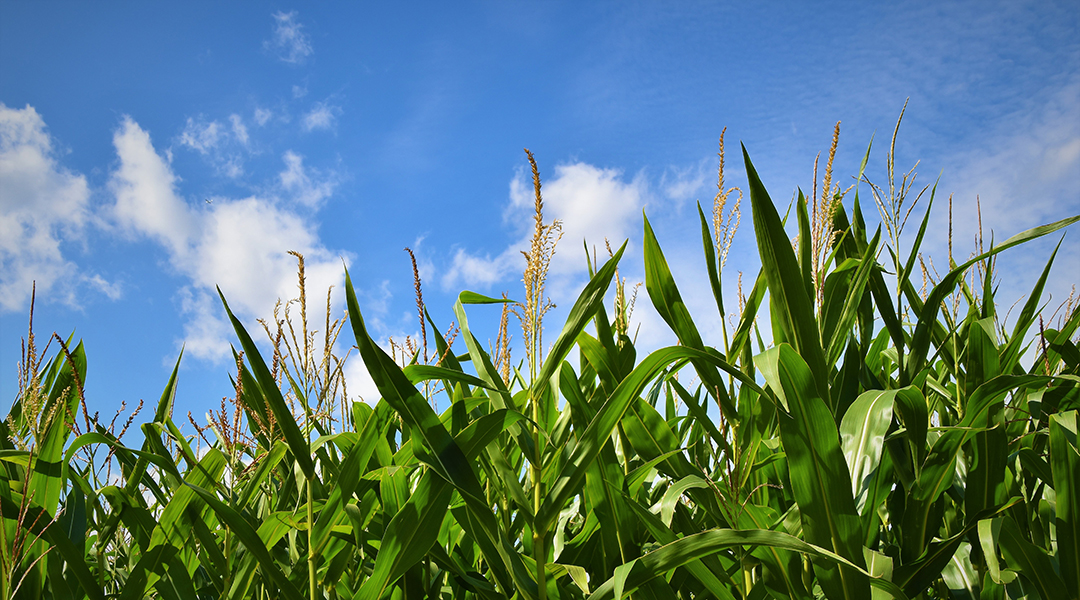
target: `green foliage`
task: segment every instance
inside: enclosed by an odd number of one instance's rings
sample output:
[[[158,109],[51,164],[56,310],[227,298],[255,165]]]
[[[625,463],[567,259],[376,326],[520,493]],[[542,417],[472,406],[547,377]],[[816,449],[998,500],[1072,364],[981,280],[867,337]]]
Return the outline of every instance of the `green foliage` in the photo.
[[[280,320],[270,361],[229,310],[240,347],[232,416],[225,409],[195,435],[184,435],[172,418],[175,369],[136,450],[121,443],[116,432],[85,415],[81,383],[86,377],[85,349],[67,343],[43,366],[30,339],[17,396],[0,435],[0,595],[4,598],[469,598],[485,599],[718,598],[1076,598],[1080,568],[1077,412],[1080,408],[1080,310],[1070,306],[1056,328],[1041,330],[1033,346],[1025,337],[1037,321],[1051,259],[1010,331],[998,320],[991,257],[1080,220],[1075,217],[1023,232],[953,268],[923,296],[911,280],[930,209],[907,256],[900,256],[898,210],[884,211],[889,240],[867,233],[856,190],[850,212],[826,184],[830,214],[810,214],[801,193],[795,207],[800,235],[794,244],[744,148],[754,231],[763,266],[721,346],[705,343],[700,323],[726,318],[720,283],[724,260],[699,209],[710,286],[720,314],[693,320],[647,218],[643,244],[647,295],[681,343],[643,355],[626,334],[630,307],[616,270],[623,248],[594,271],[548,354],[529,356],[531,380],[482,348],[466,312],[509,302],[463,291],[454,308],[465,350],[458,354],[424,310],[438,353],[387,353],[368,333],[348,273],[345,288],[351,336],[380,393],[377,403],[346,402],[329,333],[323,361],[314,359],[305,317],[302,344],[282,344]],[[545,236],[539,178],[534,163],[538,232]],[[617,300],[612,318],[603,302],[614,280]],[[764,344],[757,322],[772,323],[773,344]],[[881,197],[878,205],[900,207],[904,197]],[[1021,365],[1024,350],[1034,353],[1030,369]],[[449,405],[436,412],[436,395]]]

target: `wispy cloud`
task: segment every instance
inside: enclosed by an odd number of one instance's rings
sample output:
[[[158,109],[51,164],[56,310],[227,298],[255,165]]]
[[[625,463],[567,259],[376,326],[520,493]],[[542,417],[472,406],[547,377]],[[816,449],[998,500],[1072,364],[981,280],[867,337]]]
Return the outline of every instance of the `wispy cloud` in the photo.
[[[680,205],[685,202],[696,198],[700,199],[700,194],[707,186],[715,168],[707,158],[696,163],[685,167],[671,166],[663,172],[659,184],[660,188],[666,197]]]
[[[1014,113],[1004,120],[1007,125],[989,135],[988,143],[953,157],[945,170],[946,182],[959,200],[972,205],[976,194],[981,198],[984,224],[997,230],[999,234],[1016,233],[1012,229],[1031,227],[1053,219],[1080,212],[1080,197],[1076,194],[1080,186],[1080,77],[1075,77],[1066,85],[1039,95],[1042,100]],[[969,239],[974,236],[976,223],[970,219],[957,224],[957,233]]]
[[[989,134],[986,143],[952,158],[945,168],[941,187],[954,194],[954,251],[958,260],[964,259],[973,248],[980,221],[975,216],[977,196],[980,204],[985,247],[989,247],[991,235],[997,243],[1025,229],[1080,214],[1080,90],[1080,77],[1074,77],[1065,84],[1035,95],[1039,100],[1014,113],[1004,120],[1007,125]],[[997,273],[1001,279],[1000,300],[1010,302],[1030,291],[1060,233],[1051,241],[1039,242],[1028,251],[1006,251],[999,260]],[[1072,285],[1080,282],[1080,239],[1075,224],[1067,233],[1056,260],[1054,274],[1048,281],[1047,290],[1055,299],[1053,308],[1068,296]],[[930,233],[934,257],[945,257],[947,234],[943,228],[938,228]],[[935,207],[940,223],[945,219],[944,197]]]
[[[303,115],[301,119],[301,127],[305,132],[309,132],[319,129],[334,130],[337,118],[342,112],[341,107],[325,102],[318,102],[313,106],[311,110]]]
[[[34,280],[40,293],[48,292],[76,306],[77,288],[85,284],[111,297],[119,296],[119,286],[79,267],[65,256],[61,246],[63,240],[78,240],[92,220],[89,212],[90,191],[85,177],[61,166],[57,159],[59,154],[40,114],[29,104],[23,109],[11,109],[0,102],[0,311],[22,310],[27,305]]]
[[[285,169],[279,173],[279,181],[284,190],[290,194],[296,202],[311,208],[317,207],[328,197],[332,194],[337,184],[336,174],[332,172],[328,174],[304,167],[302,156],[290,150],[285,152],[282,158],[285,164]]]
[[[250,150],[250,137],[242,116],[234,113],[229,116],[227,125],[216,120],[208,121],[203,117],[193,118],[189,117],[177,140],[180,145],[199,153],[212,165],[219,174],[235,179],[244,175],[244,155]]]
[[[113,137],[120,163],[111,175],[109,186],[115,197],[114,215],[128,232],[155,240],[167,249],[171,266],[189,282],[179,291],[180,308],[187,317],[184,334],[188,349],[194,356],[217,361],[229,357],[229,332],[214,288],[220,287],[234,311],[245,320],[269,316],[277,299],[296,296],[296,262],[286,251],[295,250],[306,256],[306,279],[310,290],[324,290],[333,285],[340,289],[342,277],[341,257],[323,246],[312,222],[269,198],[253,197],[240,199],[214,198],[212,204],[197,209],[187,204],[177,191],[177,177],[155,149],[147,132],[127,117]],[[319,313],[319,306],[309,306],[309,312]],[[303,173],[302,164],[297,156],[296,167]]]
[[[218,147],[222,136],[221,125],[217,121],[205,122],[201,117],[198,121],[189,117],[184,128],[179,137],[180,144],[205,155]]]
[[[229,118],[231,125],[233,134],[236,140],[242,145],[247,146],[249,142],[249,137],[247,129],[243,122],[243,119],[237,114],[231,114]]]
[[[264,48],[276,54],[281,61],[291,64],[302,64],[314,51],[310,39],[303,30],[303,25],[297,21],[297,14],[294,10],[287,13],[279,11],[273,14],[274,24],[272,38],[264,42]]]
[[[254,110],[253,117],[255,121],[260,127],[265,125],[270,119],[273,115],[273,112],[271,110],[259,107]]]

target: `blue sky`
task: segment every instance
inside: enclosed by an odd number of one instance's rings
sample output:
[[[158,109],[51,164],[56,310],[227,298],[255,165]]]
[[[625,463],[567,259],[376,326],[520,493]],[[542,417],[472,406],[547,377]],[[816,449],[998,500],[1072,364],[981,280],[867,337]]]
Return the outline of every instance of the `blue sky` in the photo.
[[[270,317],[275,300],[295,296],[293,249],[306,254],[309,295],[323,298],[329,284],[339,293],[347,263],[370,325],[381,341],[417,334],[407,245],[417,252],[428,307],[442,327],[450,325],[452,300],[460,289],[521,297],[521,257],[531,209],[525,146],[538,158],[549,215],[564,220],[564,234],[552,270],[550,293],[567,308],[586,277],[582,247],[631,240],[621,271],[631,284],[642,279],[640,251],[643,209],[654,225],[693,315],[712,340],[720,323],[704,280],[694,201],[709,205],[715,193],[716,139],[727,126],[729,184],[746,186],[737,144],[745,143],[775,201],[786,204],[796,187],[812,189],[814,156],[827,153],[834,123],[843,121],[835,170],[845,188],[876,131],[868,177],[883,184],[888,137],[906,99],[911,98],[896,147],[898,170],[919,163],[919,184],[941,180],[927,247],[940,267],[946,262],[946,199],[954,195],[956,254],[967,256],[976,230],[975,195],[981,199],[983,228],[1000,240],[1029,227],[1080,213],[1080,13],[1075,2],[794,3],[591,3],[347,4],[0,2],[0,396],[12,399],[32,280],[37,280],[36,334],[75,333],[89,348],[89,407],[109,416],[120,404],[157,399],[184,344],[177,410],[200,415],[229,395],[229,332],[213,288],[218,284],[246,324]],[[1001,297],[1007,304],[1029,290],[1057,238],[1016,251],[1001,260]],[[1069,229],[1049,285],[1056,307],[1080,278],[1080,230]],[[725,282],[733,295],[736,272],[757,273],[749,210],[727,263]],[[652,348],[672,341],[642,292],[635,314],[643,344]],[[495,309],[474,308],[480,337],[495,337]],[[357,359],[349,369],[352,395],[372,393]],[[557,308],[547,327],[557,331],[562,313]]]

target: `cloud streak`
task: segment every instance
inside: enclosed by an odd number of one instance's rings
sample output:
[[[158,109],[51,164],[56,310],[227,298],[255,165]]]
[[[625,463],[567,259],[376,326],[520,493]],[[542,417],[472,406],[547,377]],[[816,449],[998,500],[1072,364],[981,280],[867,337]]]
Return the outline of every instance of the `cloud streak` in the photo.
[[[272,38],[264,43],[264,48],[276,54],[281,61],[290,64],[301,64],[315,52],[310,39],[303,30],[303,25],[297,21],[297,14],[294,10],[287,13],[279,11],[272,15],[274,22]]]
[[[179,144],[198,153],[208,161],[219,174],[234,179],[244,176],[243,159],[242,154],[249,151],[250,136],[241,116],[234,113],[229,116],[227,125],[215,120],[208,122],[200,116],[197,120],[189,117],[183,130],[177,138]]]
[[[336,126],[337,120],[342,111],[340,107],[324,102],[319,102],[314,105],[312,109],[301,117],[301,126],[304,132],[308,132],[319,130],[334,130]]]

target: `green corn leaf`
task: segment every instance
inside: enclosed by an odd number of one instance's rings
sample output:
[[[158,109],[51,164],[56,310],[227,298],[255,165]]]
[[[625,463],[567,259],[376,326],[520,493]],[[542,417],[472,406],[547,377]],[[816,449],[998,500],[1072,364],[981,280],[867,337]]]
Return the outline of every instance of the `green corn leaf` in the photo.
[[[457,383],[462,383],[492,390],[496,389],[481,379],[458,370],[439,366],[416,364],[406,366],[402,370],[410,382],[414,385],[431,380],[442,380]]]
[[[854,498],[858,499],[864,490],[864,483],[879,465],[884,445],[884,438],[892,422],[894,398],[900,390],[872,390],[863,393],[848,409],[844,416],[840,426],[841,445],[851,475],[852,493]]]
[[[1028,294],[1028,298],[1018,316],[1013,328],[1013,332],[1001,353],[1001,364],[1003,372],[1012,372],[1014,366],[1019,362],[1026,333],[1034,325],[1038,312],[1038,306],[1041,301],[1046,282],[1060,246],[1064,239],[1063,234],[1051,255],[1032,291]]]
[[[647,401],[639,400],[631,404],[622,422],[624,432],[632,447],[643,459],[648,460],[681,448],[680,442],[663,418]],[[701,473],[689,463],[683,454],[678,454],[665,461],[662,471],[674,478],[681,478],[692,475]]]
[[[807,293],[807,288],[789,239],[774,205],[759,177],[744,146],[743,153],[748,177],[755,233],[764,271],[768,280],[770,296],[776,311],[772,316],[778,323],[784,339],[788,341],[807,364],[812,374],[817,395],[831,411],[832,403],[828,386],[828,372],[814,313],[812,299]]]
[[[254,556],[263,572],[273,581],[284,598],[296,600],[302,600],[302,595],[289,579],[284,575],[260,538],[257,532],[243,515],[217,498],[215,494],[200,487],[184,483],[204,500],[251,554]]]
[[[938,180],[934,183],[919,229],[909,252],[908,258],[906,262],[899,278],[900,281],[909,281],[918,257],[924,236],[929,222],[929,218],[936,195],[936,189],[940,179],[940,175]]]
[[[578,337],[577,343],[581,354],[593,367],[600,379],[602,386],[610,393],[618,384],[617,368],[612,359],[611,355],[601,342],[583,330]]]
[[[1010,516],[1003,520],[999,541],[1001,549],[1006,561],[1011,567],[1030,581],[1044,599],[1051,599],[1071,597],[1061,577],[1055,569],[1051,558],[1044,549],[1037,546],[1025,539],[1019,527]]]
[[[675,283],[667,263],[647,217],[644,217],[644,257],[646,276],[646,288],[653,305],[661,316],[676,334],[682,345],[704,351],[704,344]],[[727,388],[725,383],[715,368],[705,363],[694,361],[695,368],[710,390]],[[727,418],[733,418],[736,413],[734,406],[726,395],[720,395],[721,409]]]
[[[241,493],[238,503],[239,507],[248,505],[252,497],[269,478],[280,462],[285,455],[287,450],[287,445],[279,440],[273,446],[269,451],[263,454],[258,466],[250,481],[246,484]]]
[[[709,435],[713,442],[718,447],[726,450],[730,450],[730,446],[727,439],[723,436],[717,428],[711,417],[708,416],[707,409],[697,402],[697,398],[690,394],[680,382],[673,378],[668,378],[668,382],[682,400],[688,411],[693,417],[696,423],[700,425]]]
[[[927,453],[926,442],[929,425],[929,418],[926,398],[915,386],[908,386],[895,395],[895,411],[899,416],[905,428],[905,436],[914,463],[912,472],[917,475],[921,472],[921,468]]]
[[[944,491],[951,480],[957,453],[962,445],[969,441],[975,433],[974,428],[979,417],[985,418],[985,413],[994,402],[1000,402],[1003,395],[1013,390],[1047,384],[1052,378],[1036,376],[1024,376],[1000,375],[981,385],[969,398],[964,418],[953,428],[947,429],[934,444],[923,464],[913,496],[917,500],[932,502]]]
[[[650,354],[627,376],[599,410],[587,429],[580,434],[578,444],[569,452],[536,517],[537,521],[547,526],[554,522],[566,501],[579,488],[589,466],[598,455],[617,424],[622,418],[632,401],[638,398],[646,385],[669,365],[681,359],[691,358],[712,363],[739,379],[741,383],[760,394],[763,400],[770,397],[752,379],[724,361],[710,354],[684,346],[662,348]]]
[[[856,319],[864,297],[865,288],[876,265],[874,258],[876,254],[877,246],[880,236],[880,226],[868,245],[857,270],[851,282],[836,321],[825,333],[829,340],[826,355],[826,364],[831,367],[835,365],[844,351],[847,338]]]
[[[598,271],[595,276],[590,279],[570,310],[562,331],[548,352],[536,380],[532,384],[531,397],[540,398],[546,390],[554,373],[575,344],[580,333],[601,305],[617,266],[628,243],[624,242],[620,248]]]
[[[497,439],[500,434],[514,424],[526,419],[520,412],[502,409],[476,419],[456,436],[455,441],[469,459],[475,459],[486,447]]]
[[[420,480],[408,500],[391,520],[383,536],[381,546],[371,575],[357,593],[358,600],[378,600],[386,590],[410,568],[421,560],[437,539],[441,523],[446,514],[453,489],[447,482],[436,475],[434,470],[429,470]]]
[[[63,463],[64,447],[72,432],[74,419],[79,413],[82,395],[82,383],[86,381],[86,358],[84,346],[81,342],[67,354],[57,354],[52,363],[61,365],[49,387],[49,396],[42,409],[40,419],[44,429],[39,435],[33,463],[34,473],[29,482],[30,489],[36,503],[55,516],[60,507],[60,498],[65,484]]]
[[[622,594],[632,593],[647,582],[687,563],[716,553],[727,548],[742,546],[763,546],[780,548],[801,553],[845,567],[859,573],[876,588],[884,590],[894,598],[903,599],[908,598],[899,587],[885,580],[871,577],[865,570],[845,558],[826,549],[803,541],[793,536],[778,531],[717,529],[687,536],[651,552],[631,562],[623,571]],[[615,598],[616,581],[615,576],[601,585],[589,596],[589,600],[604,600]],[[869,592],[863,598],[870,597]]]
[[[45,539],[53,549],[54,557],[50,560],[62,560],[69,571],[74,574],[74,579],[80,584],[85,594],[93,600],[104,600],[104,595],[95,577],[88,569],[83,549],[77,547],[59,524],[51,519],[51,515],[41,507],[31,503],[24,508],[19,502],[14,501],[6,485],[0,488],[0,510],[5,515],[20,515],[25,509],[25,515],[22,520],[27,531],[31,534]]]
[[[715,252],[715,243],[711,234],[709,225],[699,202],[697,206],[701,225],[702,241],[707,269],[710,285],[717,307],[721,319],[726,319],[726,314],[724,308],[721,281],[721,274]]]
[[[174,562],[177,557],[178,549],[170,544],[163,544],[154,547],[143,553],[125,581],[120,600],[140,600],[152,586],[166,598],[170,600],[180,600],[181,596],[176,595],[167,581],[174,578],[165,575],[175,569],[166,569],[166,565]],[[194,590],[188,578],[184,589],[188,598],[194,597]],[[184,572],[182,567],[174,570]],[[188,573],[182,572],[185,577]]]
[[[808,541],[829,549],[862,567],[863,563],[860,523],[851,491],[851,478],[832,416],[821,397],[817,394],[815,382],[809,367],[791,346],[783,344],[758,357],[759,367],[772,389],[786,398],[790,415],[780,416],[780,434],[790,466],[790,475],[793,494],[802,514],[802,526]],[[819,583],[829,598],[866,598],[869,594],[868,581],[859,571],[839,566],[835,562],[815,560]]]
[[[754,327],[757,314],[768,288],[768,281],[765,270],[761,269],[750,292],[746,298],[746,303],[738,325],[733,335],[729,353],[733,363],[737,360],[742,361],[744,354],[749,354],[751,332]],[[752,367],[751,361],[746,360],[748,368]]]
[[[646,278],[646,288],[656,309],[676,334],[683,345],[699,349],[703,348],[703,342],[675,283],[648,219],[643,214],[644,224],[644,247]]]
[[[929,293],[918,316],[916,327],[912,336],[908,363],[905,365],[907,381],[912,381],[925,366],[933,328],[938,324],[937,313],[943,301],[953,290],[967,269],[980,261],[985,260],[1005,250],[1043,236],[1068,226],[1080,220],[1080,214],[1019,233],[1006,240],[1003,244],[975,257],[951,270]]]
[[[894,570],[893,581],[904,588],[905,593],[912,596],[920,594],[936,580],[952,561],[958,548],[967,539],[970,532],[978,527],[978,523],[986,519],[992,519],[1004,513],[1023,500],[1019,497],[1014,497],[1005,503],[969,516],[967,522],[959,532],[949,538],[931,542],[917,559],[909,561]],[[912,535],[905,531],[905,536]]]
[[[276,381],[254,342],[238,318],[232,313],[222,292],[218,289],[219,295],[236,334],[244,350],[247,362],[255,377],[255,382],[247,382],[245,389],[255,383],[274,415],[276,424],[281,430],[294,458],[306,477],[310,479],[315,477],[315,468],[312,460],[309,441],[297,425],[295,418],[278,389]]]
[[[340,508],[352,498],[360,479],[379,440],[383,439],[389,427],[391,416],[389,406],[382,400],[370,414],[359,431],[357,442],[352,445],[341,462],[340,475],[335,486],[331,491],[313,529],[312,544],[318,554],[329,543],[333,525],[340,517]]]
[[[686,492],[691,489],[708,489],[708,483],[704,481],[701,477],[694,475],[687,475],[667,488],[660,502],[661,519],[665,526],[670,527],[675,510],[675,506]]]
[[[811,299],[811,305],[817,291],[814,289],[813,274],[814,265],[811,226],[807,206],[807,201],[801,189],[797,189],[796,211],[798,230],[797,246],[798,252],[797,260],[802,275],[807,297]]]
[[[1072,597],[1076,597],[1080,588],[1080,527],[1080,499],[1077,495],[1080,491],[1080,454],[1077,449],[1077,411],[1074,410],[1050,416],[1050,458],[1054,487],[1057,499],[1055,522],[1058,537],[1057,558],[1067,591]]]
[[[519,554],[508,549],[508,544],[487,501],[471,464],[440,421],[425,398],[418,392],[401,370],[385,352],[375,344],[367,332],[348,271],[346,270],[346,297],[350,322],[358,348],[367,368],[383,397],[410,427],[412,435],[423,442],[427,463],[439,477],[453,485],[467,505],[471,518],[470,522],[472,536],[485,535],[496,542],[492,546],[497,556],[486,555],[491,562],[502,561],[518,589],[528,600],[534,598],[536,585],[527,575]],[[498,388],[494,368],[490,366],[490,371],[481,378]],[[473,339],[470,348],[478,345]],[[463,319],[461,326],[464,330],[466,323]]]
[[[181,549],[190,539],[191,525],[187,507],[199,497],[189,488],[180,486],[165,507],[151,536],[150,548],[166,543]],[[226,458],[217,448],[211,448],[204,456],[200,462],[202,468],[198,470],[190,470],[186,481],[205,488],[219,481],[226,467]]]
[[[998,544],[1002,519],[983,519],[978,522],[977,529],[980,545],[989,577],[996,583],[1001,583],[1001,573],[1000,564],[998,560]]]

